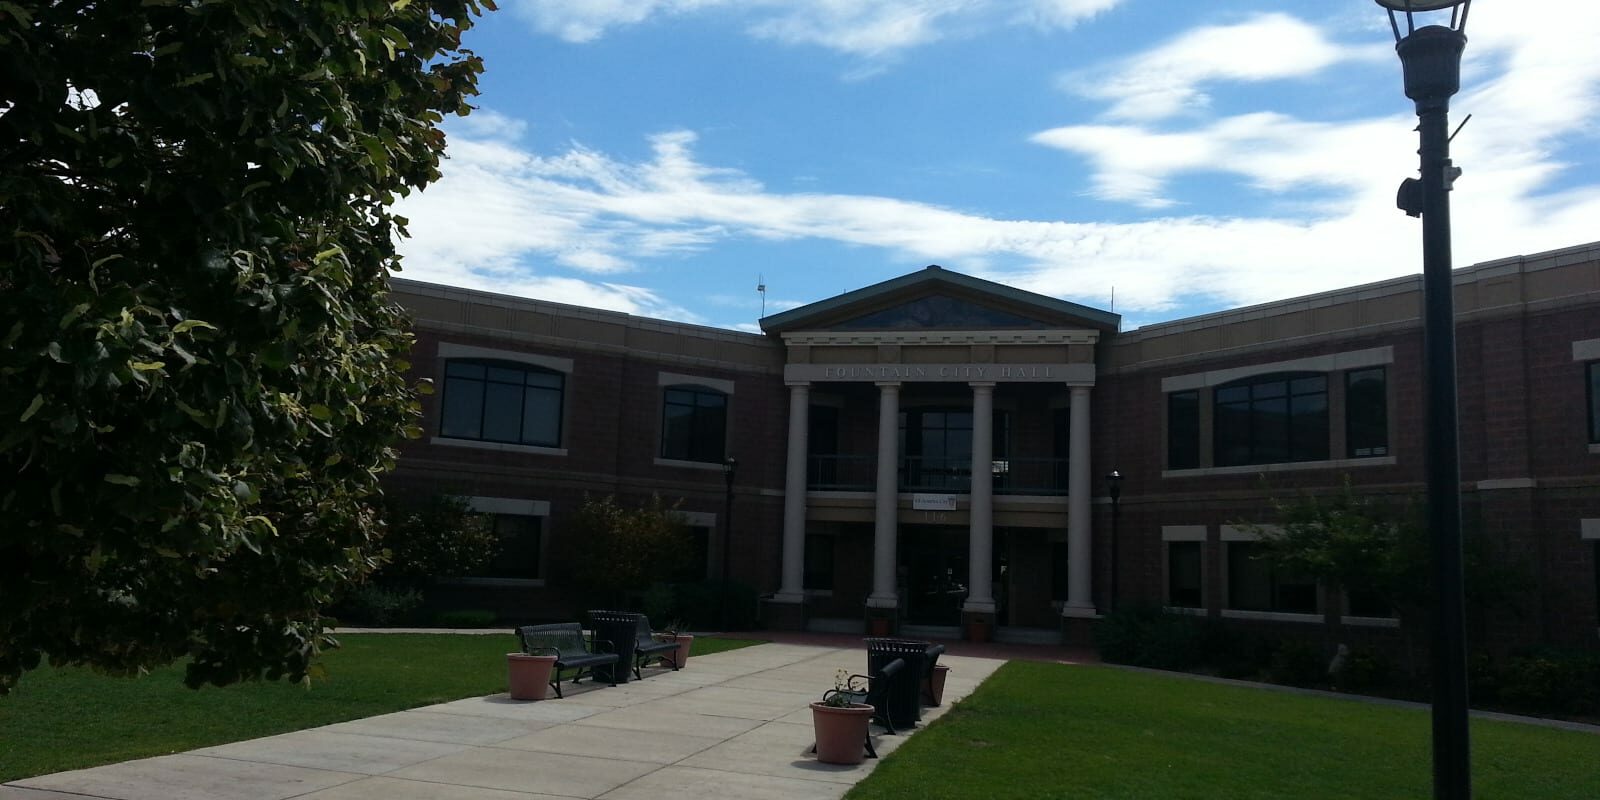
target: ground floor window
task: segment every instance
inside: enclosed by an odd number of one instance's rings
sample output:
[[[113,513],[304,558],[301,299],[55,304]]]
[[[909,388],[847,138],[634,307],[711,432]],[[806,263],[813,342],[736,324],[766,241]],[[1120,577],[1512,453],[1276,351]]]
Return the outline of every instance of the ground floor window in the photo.
[[[1389,618],[1394,616],[1393,604],[1382,594],[1374,591],[1350,590],[1346,594],[1347,612],[1349,616],[1375,618]]]
[[[1203,583],[1202,541],[1173,541],[1167,543],[1167,606],[1183,608],[1204,608]]]
[[[803,588],[813,590],[832,590],[834,586],[834,566],[833,537],[828,535],[808,534],[805,538],[805,548],[803,578]]]
[[[543,577],[542,550],[543,517],[519,514],[493,514],[493,529],[499,541],[498,551],[489,564],[482,568],[476,577],[538,579]]]
[[[1265,550],[1260,542],[1227,542],[1228,593],[1228,608],[1236,610],[1308,614],[1318,613],[1318,593],[1316,583],[1312,580],[1286,573],[1260,557]]]

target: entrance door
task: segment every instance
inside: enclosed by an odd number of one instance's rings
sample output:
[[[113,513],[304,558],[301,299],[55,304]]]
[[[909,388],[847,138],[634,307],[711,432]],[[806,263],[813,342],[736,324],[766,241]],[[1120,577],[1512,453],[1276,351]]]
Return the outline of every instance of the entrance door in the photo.
[[[919,525],[904,525],[900,530],[898,551],[902,595],[905,605],[905,621],[912,624],[929,625],[959,625],[961,605],[967,594],[968,564],[968,531],[963,527]]]

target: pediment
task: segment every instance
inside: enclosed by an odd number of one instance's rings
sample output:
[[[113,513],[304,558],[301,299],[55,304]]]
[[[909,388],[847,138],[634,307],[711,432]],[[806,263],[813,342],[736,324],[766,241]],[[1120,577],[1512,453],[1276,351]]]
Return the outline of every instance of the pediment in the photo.
[[[1108,312],[933,267],[762,319],[762,330],[774,334],[800,330],[852,332],[881,331],[978,331],[1086,329],[1115,332],[1120,318]]]

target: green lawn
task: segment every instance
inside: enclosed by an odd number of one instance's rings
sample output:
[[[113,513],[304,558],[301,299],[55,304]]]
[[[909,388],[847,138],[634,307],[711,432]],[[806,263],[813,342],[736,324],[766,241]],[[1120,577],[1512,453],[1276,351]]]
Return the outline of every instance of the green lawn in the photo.
[[[82,669],[40,669],[25,675],[13,695],[0,698],[0,782],[41,774],[175,752],[322,725],[467,697],[505,691],[506,681],[504,654],[518,649],[514,635],[385,634],[340,635],[344,648],[326,655],[327,677],[309,687],[268,682],[189,691],[181,684],[182,667],[167,667],[138,678],[110,678]],[[701,655],[760,643],[755,641],[696,637],[692,654]]]
[[[1429,713],[1332,698],[1311,697],[1104,668],[1015,662],[1005,665],[974,694],[889,756],[846,800],[913,797],[1047,800],[1051,798],[1360,798],[1422,798],[1431,796]],[[1472,721],[1475,797],[1583,800],[1600,797],[1600,736],[1512,723]]]

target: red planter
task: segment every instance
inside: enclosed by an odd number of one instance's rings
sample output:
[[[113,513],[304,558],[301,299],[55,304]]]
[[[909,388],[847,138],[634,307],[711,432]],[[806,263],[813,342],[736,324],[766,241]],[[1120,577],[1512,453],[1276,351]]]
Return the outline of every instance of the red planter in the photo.
[[[677,634],[669,638],[677,643],[678,647],[676,655],[676,665],[681,668],[686,666],[690,653],[694,636],[690,634]],[[663,640],[668,639],[665,636]]]
[[[933,673],[930,677],[929,681],[924,687],[924,696],[929,706],[936,707],[942,705],[942,696],[947,675],[950,667],[943,665],[935,665]]]
[[[517,700],[545,700],[556,656],[552,655],[531,655],[520,653],[507,653],[508,677],[508,690],[511,698]]]
[[[871,705],[860,704],[843,707],[831,707],[815,701],[812,705],[817,757],[819,762],[851,765],[861,763],[865,757],[865,744],[868,734],[870,721],[874,711]]]

